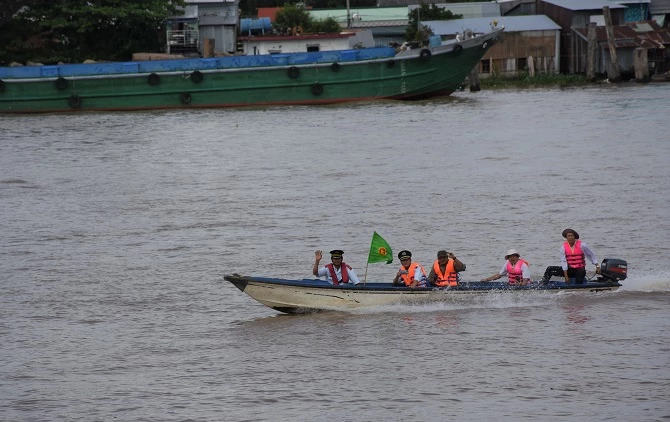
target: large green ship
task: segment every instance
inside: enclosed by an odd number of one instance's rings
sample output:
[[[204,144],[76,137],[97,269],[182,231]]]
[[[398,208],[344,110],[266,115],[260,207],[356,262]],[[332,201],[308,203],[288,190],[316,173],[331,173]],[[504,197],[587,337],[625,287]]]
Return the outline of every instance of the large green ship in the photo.
[[[0,68],[0,113],[25,113],[230,107],[277,105],[315,105],[379,99],[411,100],[450,94],[458,88],[488,50],[500,37],[503,29],[494,28],[490,32],[465,40],[453,40],[430,46],[399,51],[391,47],[384,47],[319,52],[133,62],[81,64]]]

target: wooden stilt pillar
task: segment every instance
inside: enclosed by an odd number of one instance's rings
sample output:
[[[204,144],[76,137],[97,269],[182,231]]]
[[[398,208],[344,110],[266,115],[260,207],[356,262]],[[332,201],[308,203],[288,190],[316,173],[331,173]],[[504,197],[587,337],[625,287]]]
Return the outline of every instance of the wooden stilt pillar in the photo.
[[[606,28],[606,30],[610,55],[610,63],[608,69],[608,78],[610,82],[620,82],[621,80],[618,64],[614,33],[610,11],[609,6],[603,6],[603,12]]]
[[[596,57],[597,45],[597,40],[596,29],[597,25],[595,22],[591,22],[588,27],[587,46],[587,79],[591,82],[595,80]]]
[[[471,71],[469,75],[469,90],[472,92],[480,91],[481,89],[480,85],[479,72],[479,68],[480,64],[478,63]]]
[[[647,51],[645,48],[636,48],[634,51],[634,63],[635,77],[637,82],[645,83],[650,81],[648,62]]]

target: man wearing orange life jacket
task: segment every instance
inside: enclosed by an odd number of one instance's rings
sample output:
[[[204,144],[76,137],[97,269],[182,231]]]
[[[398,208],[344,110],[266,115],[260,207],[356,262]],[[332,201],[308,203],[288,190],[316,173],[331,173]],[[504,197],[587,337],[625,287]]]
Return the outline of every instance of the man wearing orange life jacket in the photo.
[[[428,278],[429,282],[433,285],[439,287],[454,287],[458,285],[459,276],[458,273],[465,270],[466,266],[461,261],[456,258],[454,254],[445,250],[440,250],[437,254],[437,259],[434,263]]]
[[[319,263],[322,258],[322,251],[318,249],[315,253],[315,262],[313,266],[313,275],[320,277],[325,276],[327,281],[331,284],[336,285],[352,283],[359,285],[360,281],[352,267],[342,261],[343,257],[343,250],[334,250],[330,251],[331,257],[331,263],[319,268]]]
[[[412,262],[411,257],[412,256],[411,252],[407,250],[399,252],[398,257],[401,262],[401,266],[393,281],[393,285],[398,285],[403,284],[407,287],[413,288],[420,287],[427,287],[429,286],[425,271],[421,265],[416,262]]]
[[[583,284],[586,274],[586,258],[596,267],[596,273],[600,273],[600,270],[595,253],[583,242],[579,238],[579,233],[569,228],[563,231],[562,235],[566,240],[561,247],[560,252],[562,267],[549,266],[546,270],[542,281],[548,282],[552,276],[563,276],[566,284],[569,284],[571,279],[574,278],[576,284]]]
[[[524,286],[531,283],[530,272],[528,263],[525,260],[521,259],[519,253],[514,249],[509,249],[504,257],[507,261],[503,266],[500,272],[491,276],[481,280],[482,282],[486,282],[498,279],[506,275],[508,276],[508,283],[511,285],[517,285]]]

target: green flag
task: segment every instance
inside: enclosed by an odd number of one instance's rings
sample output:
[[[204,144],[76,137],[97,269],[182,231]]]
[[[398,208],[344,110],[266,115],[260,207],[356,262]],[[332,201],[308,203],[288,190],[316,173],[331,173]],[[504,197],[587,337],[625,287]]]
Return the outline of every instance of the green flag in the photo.
[[[375,231],[372,239],[368,261],[368,263],[385,262],[388,264],[392,263],[393,259],[393,253],[391,248],[387,242]]]

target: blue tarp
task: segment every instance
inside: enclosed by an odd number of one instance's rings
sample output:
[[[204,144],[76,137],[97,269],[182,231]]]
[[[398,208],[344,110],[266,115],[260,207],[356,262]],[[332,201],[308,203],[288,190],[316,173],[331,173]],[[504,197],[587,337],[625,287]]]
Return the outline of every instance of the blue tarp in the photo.
[[[43,78],[103,75],[202,70],[274,66],[299,65],[317,63],[349,62],[391,57],[395,56],[395,50],[391,46],[365,49],[333,51],[302,53],[206,58],[150,61],[82,64],[71,64],[40,66],[10,67],[0,67],[0,79]]]

